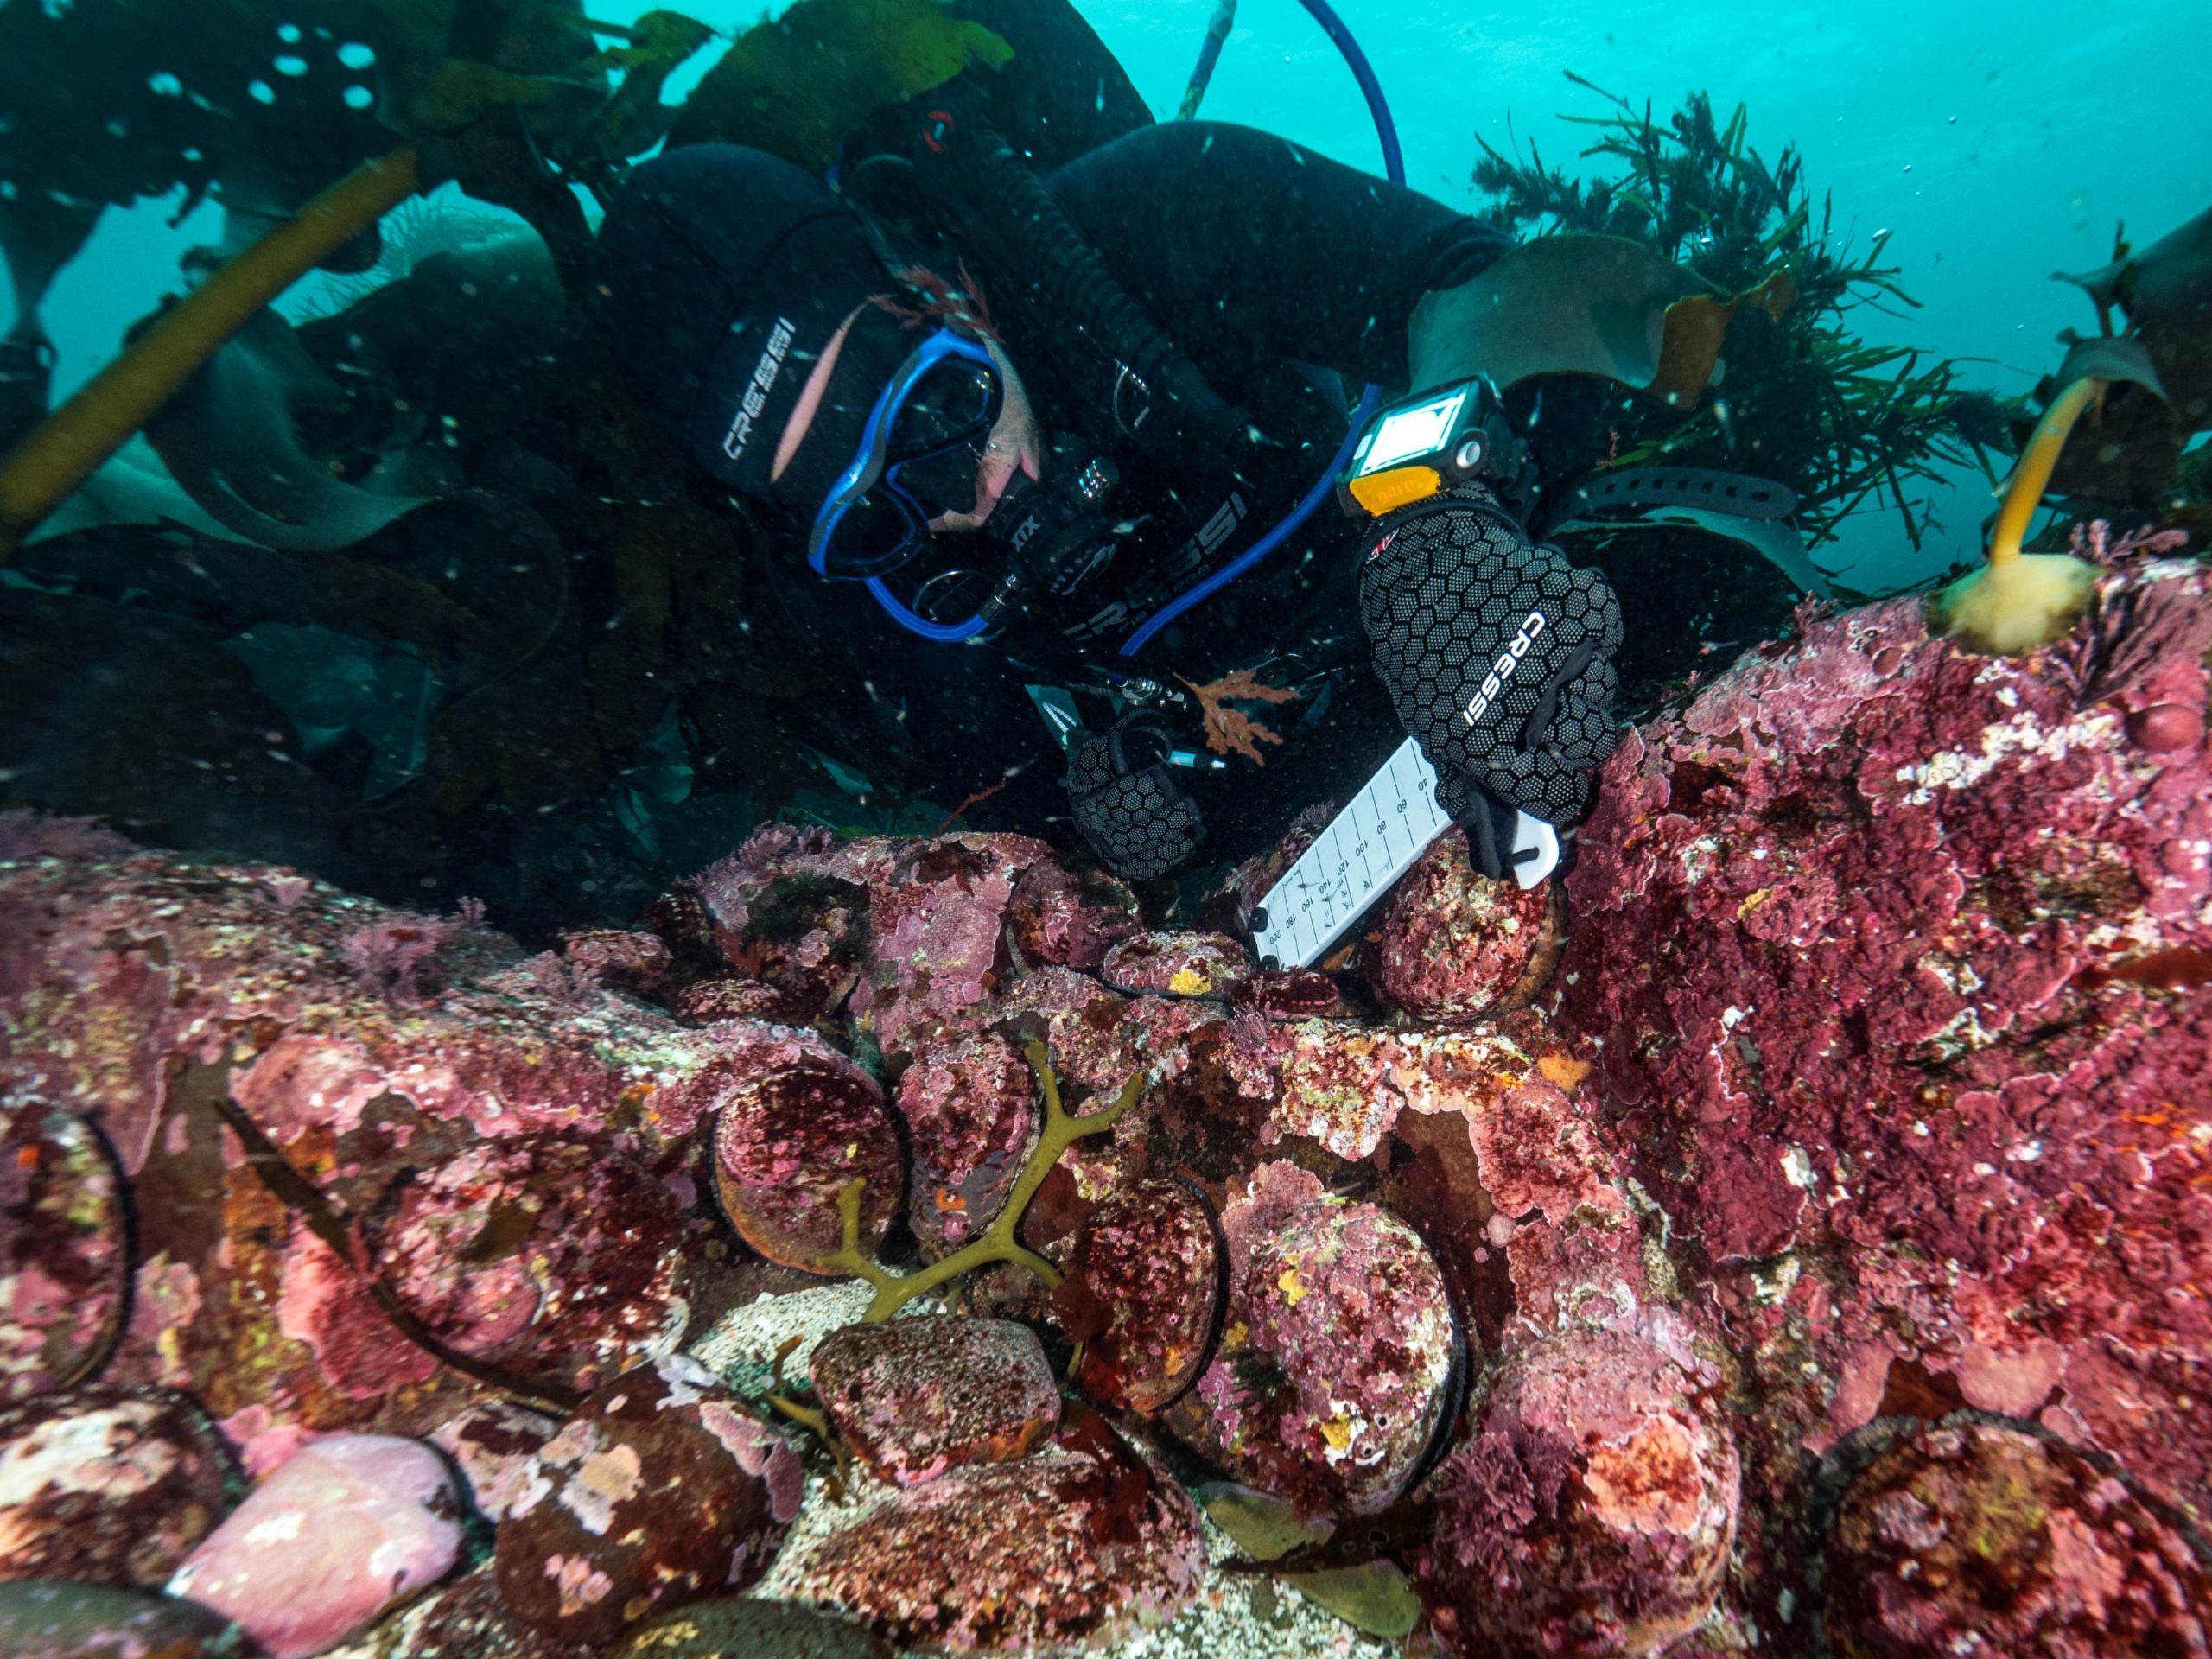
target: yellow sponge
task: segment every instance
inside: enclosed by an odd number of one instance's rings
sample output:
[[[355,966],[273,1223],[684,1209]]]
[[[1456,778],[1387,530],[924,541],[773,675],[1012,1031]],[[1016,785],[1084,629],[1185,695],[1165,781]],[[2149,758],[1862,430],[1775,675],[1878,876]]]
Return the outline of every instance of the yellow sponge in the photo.
[[[2067,554],[2016,555],[2006,561],[1995,562],[1955,582],[1935,597],[1933,626],[1972,651],[1986,655],[2017,656],[2051,642],[2064,633],[2088,607],[2097,574],[2095,567]]]

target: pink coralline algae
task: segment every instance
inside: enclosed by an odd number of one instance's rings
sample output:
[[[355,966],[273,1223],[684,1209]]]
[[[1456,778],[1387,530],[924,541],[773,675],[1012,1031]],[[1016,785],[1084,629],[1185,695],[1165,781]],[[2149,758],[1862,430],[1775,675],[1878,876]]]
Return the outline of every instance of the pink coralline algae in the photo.
[[[70,1383],[97,1370],[119,1335],[125,1311],[130,1273],[122,1183],[112,1158],[90,1124],[74,1114],[31,1096],[0,1099],[0,1406]]]
[[[1190,1387],[1212,1355],[1226,1309],[1228,1270],[1226,1245],[1205,1195],[1188,1179],[1154,1179],[1136,1182],[1109,1197],[1090,1217],[1074,1244],[1068,1276],[1054,1300],[1063,1329],[1085,1344],[1075,1378],[1091,1399],[1149,1415],[1167,1408]]]
[[[981,1011],[1005,987],[1014,971],[1005,923],[1015,881],[1025,870],[1051,855],[1046,844],[1018,836],[975,834],[910,843],[901,851],[885,880],[872,889],[870,903],[870,945],[867,974],[854,997],[853,1008],[887,1057],[895,1059],[919,1052],[931,1040]]]
[[[1014,887],[1027,870],[1052,861],[1046,843],[1014,835],[959,835],[918,842],[874,836],[842,842],[824,833],[771,825],[756,833],[735,854],[683,884],[654,913],[654,925],[679,953],[705,951],[747,980],[773,990],[791,1019],[813,1020],[844,1008],[859,1020],[886,1054],[899,1057],[986,1004],[1014,969],[1007,926]]]
[[[1010,1041],[987,1031],[932,1047],[900,1075],[895,1096],[913,1163],[907,1218],[925,1254],[936,1258],[958,1248],[995,1220],[1037,1136],[1039,1118],[1034,1079],[1027,1063]]]
[[[1257,1013],[1268,1020],[1287,1020],[1346,1016],[1353,1012],[1335,977],[1314,971],[1273,969],[1257,972],[1230,988],[1229,995],[1232,1007]]]
[[[1279,1162],[1261,1166],[1248,1190],[1222,1217],[1231,1259],[1227,1322],[1211,1365],[1165,1419],[1180,1440],[1242,1481],[1312,1514],[1366,1515],[1382,1510],[1412,1486],[1447,1435],[1466,1357],[1438,1267],[1417,1234],[1378,1206],[1331,1198],[1307,1172]]]
[[[90,1389],[52,1393],[0,1413],[0,1580],[52,1579],[159,1586],[243,1493],[231,1453],[203,1413],[187,1396],[155,1390],[127,1391]]]
[[[574,931],[563,936],[561,955],[575,974],[589,984],[606,986],[642,997],[657,998],[667,991],[677,971],[668,944],[657,935],[648,932],[601,929]]]
[[[1580,1326],[1511,1355],[1484,1403],[1471,1437],[1439,1471],[1437,1538],[1421,1583],[1435,1630],[1452,1651],[1488,1656],[1657,1655],[1706,1618],[1721,1586],[1738,1518],[1738,1459],[1719,1403],[1720,1372],[1690,1352],[1685,1332],[1663,1316],[1648,1316],[1641,1327]]]
[[[1061,1399],[1038,1338],[1026,1326],[1002,1320],[926,1316],[842,1327],[816,1346],[809,1365],[815,1392],[840,1437],[874,1473],[900,1487],[916,1486],[963,1465],[1007,1460],[1028,1453],[1058,1425]]]
[[[1552,999],[1598,1064],[1591,1083],[1612,1137],[1692,1257],[1751,1374],[1769,1502],[1785,1504],[1800,1435],[1816,1450],[1911,1389],[2026,1417],[2115,1456],[2153,1491],[2201,1508],[2212,1503],[2212,760],[2204,745],[2149,747],[2129,739],[2128,721],[2158,708],[2202,709],[2212,628],[2212,576],[2200,563],[2147,559],[2105,576],[2094,611],[2056,645],[2014,659],[1974,658],[1929,637],[1911,599],[1807,620],[1801,639],[1751,653],[1682,710],[1630,737],[1611,762],[1567,894],[1577,922]]]
[[[784,1265],[808,1268],[836,1251],[842,1239],[837,1196],[854,1179],[861,1179],[861,1241],[871,1248],[901,1207],[905,1182],[905,1157],[878,1083],[844,1057],[819,1042],[796,1048],[792,1062],[747,1080],[724,1107],[715,1133],[715,1167],[722,1207],[738,1232],[761,1254]]]
[[[374,921],[348,934],[340,943],[340,955],[358,977],[365,992],[404,1001],[423,1001],[435,987],[431,978],[436,952],[454,930],[449,923],[435,918],[402,918]]]
[[[1221,1010],[1212,1005],[1147,996],[1127,998],[1105,988],[1097,980],[1064,969],[1046,969],[1021,978],[1000,1000],[995,1014],[1024,1025],[1041,1020],[1051,1059],[1066,1093],[1110,1101],[1133,1074],[1164,1081],[1188,1068],[1192,1036],[1223,1020]]]
[[[1015,1463],[969,1465],[904,1493],[866,1519],[829,1536],[809,1557],[796,1585],[798,1599],[842,1609],[899,1646],[963,1652],[993,1649],[1017,1652],[1105,1643],[1148,1621],[1173,1618],[1195,1594],[1205,1560],[1197,1510],[1186,1493],[1092,1417],[1064,1427],[1056,1444]]]
[[[1823,1554],[1820,1614],[1828,1649],[1838,1659],[1989,1659],[2031,1653],[2117,1659],[2120,1655],[2202,1656],[2212,1652],[2212,1566],[2178,1517],[2147,1504],[2120,1481],[2055,1438],[1967,1414],[1939,1425],[1884,1419],[1837,1447],[1831,1462],[1845,1478],[1836,1495]]]
[[[786,1002],[793,1020],[811,1020],[836,1011],[857,983],[868,942],[869,891],[887,879],[905,843],[881,836],[841,842],[827,830],[768,823],[755,832],[734,853],[682,883],[650,912],[652,924],[679,956],[711,962],[772,990]]]
[[[566,1642],[602,1643],[650,1612],[752,1585],[769,1567],[802,1497],[804,1478],[796,1456],[784,1439],[704,1368],[681,1356],[671,1356],[619,1376],[587,1399],[562,1430],[536,1453],[535,1478],[509,1507],[495,1541],[496,1581],[509,1608],[544,1635]]]
[[[500,1521],[520,1497],[531,1489],[535,1470],[535,1454],[563,1426],[561,1419],[508,1399],[494,1397],[475,1402],[433,1431],[427,1439],[448,1456],[462,1476],[477,1512],[490,1521]]]
[[[25,862],[48,858],[75,861],[122,858],[138,850],[135,843],[95,818],[51,814],[33,810],[0,811],[0,861]]]
[[[1288,1135],[1309,1137],[1340,1158],[1369,1157],[1380,1146],[1404,1105],[1403,1096],[1390,1079],[1400,1056],[1396,1036],[1389,1030],[1356,1022],[1316,1020],[1281,1027],[1267,1035],[1267,1050],[1279,1090],[1265,1132],[1269,1137]]]
[[[1436,839],[1393,891],[1384,910],[1370,970],[1375,987],[1389,1002],[1416,1019],[1450,1024],[1524,1006],[1532,1001],[1553,969],[1565,941],[1565,912],[1555,882],[1525,891],[1513,881],[1491,881],[1470,868],[1465,833],[1454,829]]]
[[[397,1180],[362,1225],[372,1270],[435,1339],[527,1387],[546,1382],[585,1391],[639,1361],[671,1350],[685,1328],[690,1262],[682,1251],[682,1214],[671,1194],[632,1159],[602,1139],[531,1134],[467,1147],[445,1163]]]
[[[1496,1212],[1484,1230],[1492,1245],[1503,1245],[1521,1328],[1542,1330],[1639,1301],[1648,1294],[1640,1228],[1612,1158],[1603,1147],[1587,1102],[1562,1090],[1540,1070],[1490,1097],[1469,1119],[1469,1142],[1477,1157],[1481,1185]]]
[[[1261,1137],[1268,1142],[1285,1135],[1309,1138],[1341,1159],[1371,1157],[1389,1139],[1402,1114],[1454,1114],[1471,1119],[1503,1090],[1516,1086],[1546,1065],[1557,1046],[1527,1021],[1443,1031],[1394,1028],[1345,1020],[1310,1020],[1267,1027],[1243,1068],[1273,1100]]]
[[[1107,953],[1099,974],[1108,985],[1128,994],[1199,997],[1230,996],[1253,970],[1249,953],[1241,943],[1220,933],[1163,931],[1140,933],[1122,942]]]
[[[1010,898],[1007,912],[1009,938],[1023,967],[1058,966],[1088,973],[1096,971],[1112,947],[1142,927],[1135,896],[1117,879],[1096,873],[1072,874],[1056,862],[1041,859],[1022,873]]]
[[[450,1570],[461,1548],[460,1503],[443,1462],[419,1443],[385,1437],[346,1435],[327,1438],[304,1448],[266,1478],[187,1560],[168,1583],[169,1591],[238,1621],[271,1659],[306,1659],[347,1639]]]
[[[669,1005],[672,1013],[687,1026],[707,1026],[730,1020],[760,1020],[781,1022],[810,1018],[809,1006],[773,986],[739,976],[716,975],[694,981],[671,994]]]
[[[250,1421],[270,1442],[303,1429],[423,1432],[453,1414],[481,1384],[441,1364],[368,1276],[359,1229],[397,1180],[418,1180],[474,1147],[553,1131],[610,1141],[683,1205],[700,1127],[736,1091],[826,1046],[786,1029],[741,1020],[696,1032],[608,990],[563,1001],[533,987],[513,944],[480,927],[462,927],[438,957],[442,989],[410,1003],[364,991],[343,954],[342,941],[392,913],[318,887],[284,899],[270,870],[139,854],[109,861],[0,863],[0,1094],[64,1103],[97,1128],[120,1159],[137,1220],[136,1282],[129,1323],[98,1381],[191,1390],[219,1420]],[[680,1231],[638,1242],[652,1263],[712,1222],[680,1208],[655,1224]],[[58,1281],[92,1261],[42,1251],[35,1276]],[[98,1173],[90,1166],[73,1227],[97,1220]],[[88,1279],[76,1313],[98,1320],[102,1296]],[[88,1332],[61,1345],[98,1359]],[[11,1319],[10,1364],[22,1350]]]
[[[603,1643],[579,1643],[548,1637],[519,1620],[506,1605],[498,1589],[493,1565],[488,1562],[474,1571],[448,1580],[425,1596],[408,1614],[404,1640],[379,1635],[372,1649],[378,1659],[601,1659],[607,1650]]]
[[[74,1401],[194,1397],[265,1488],[332,1443],[317,1435],[437,1433],[499,1542],[487,1572],[378,1633],[407,1658],[567,1659],[758,1583],[794,1527],[804,1483],[792,1443],[746,1400],[679,1352],[685,1303],[778,1319],[793,1270],[853,1272],[842,1210],[893,1300],[1005,1217],[1027,1256],[955,1276],[962,1312],[853,1329],[812,1356],[827,1416],[896,1491],[856,1516],[817,1515],[777,1569],[774,1590],[864,1622],[878,1640],[952,1649],[1098,1644],[1173,1615],[1204,1567],[1196,1514],[1183,1493],[1099,1414],[1147,1419],[1317,1532],[1320,1559],[1419,1588],[1427,1643],[1478,1656],[2206,1652],[2202,1516],[2212,1508],[2212,573],[2139,537],[2101,556],[2096,602],[2068,638],[2015,659],[1930,639],[1916,601],[1808,610],[1607,762],[1577,864],[1548,894],[1479,882],[1453,836],[1323,970],[1257,973],[1229,933],[1151,931],[1119,886],[1001,834],[843,839],[771,826],[647,912],[652,934],[593,932],[529,959],[475,915],[409,916],[292,874],[139,852],[80,826],[0,824],[0,1404],[45,1450]],[[1033,1041],[1078,1115],[1131,1104],[1037,1170]],[[112,1522],[134,1453],[87,1457],[92,1566],[143,1580]],[[1228,926],[1312,836],[1306,819],[1192,917]],[[322,1629],[377,1615],[349,1560],[297,1600]],[[173,1555],[184,1535],[149,1523],[142,1541]]]
[[[772,881],[751,899],[741,926],[724,923],[716,929],[716,943],[723,961],[751,982],[775,993],[789,1020],[811,1020],[836,1011],[858,982],[868,938],[868,893],[862,887],[826,873],[795,872]]]

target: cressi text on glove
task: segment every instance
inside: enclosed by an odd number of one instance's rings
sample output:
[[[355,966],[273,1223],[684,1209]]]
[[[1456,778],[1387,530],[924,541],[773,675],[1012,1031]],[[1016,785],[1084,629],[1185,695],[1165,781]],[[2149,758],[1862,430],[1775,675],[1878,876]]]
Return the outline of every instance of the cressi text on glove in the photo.
[[[1480,486],[1468,486],[1386,517],[1371,528],[1359,587],[1362,613],[1379,675],[1402,724],[1439,772],[1439,802],[1465,822],[1478,805],[1473,791],[1562,827],[1574,822],[1587,804],[1592,772],[1618,741],[1611,709],[1622,622],[1618,602],[1601,575],[1573,566],[1554,547],[1531,544],[1519,525]]]

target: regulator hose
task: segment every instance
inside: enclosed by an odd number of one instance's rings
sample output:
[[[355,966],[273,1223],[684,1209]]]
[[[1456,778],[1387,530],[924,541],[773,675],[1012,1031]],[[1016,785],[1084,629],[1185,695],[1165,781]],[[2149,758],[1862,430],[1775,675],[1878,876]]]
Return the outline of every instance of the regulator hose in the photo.
[[[1171,461],[1192,453],[1192,444],[1232,444],[1243,426],[1237,416],[1112,277],[1037,175],[980,112],[980,105],[950,88],[953,107],[933,112],[923,142],[930,156],[946,155],[963,135],[976,147],[996,188],[1033,231],[1022,251],[1046,296],[1077,322],[1116,364],[1116,397],[1122,370],[1144,381],[1143,391],[1183,417],[1164,423],[1155,438]],[[1339,449],[1294,510],[1236,558],[1155,612],[1118,650],[1131,658],[1173,621],[1249,570],[1295,534],[1333,492],[1334,479],[1349,461],[1359,433],[1383,397],[1382,387],[1366,386]],[[1325,0],[1300,0],[1343,55],[1370,110],[1389,181],[1402,187],[1406,175],[1398,133],[1375,70],[1348,28]],[[955,626],[930,624],[895,603],[878,582],[875,595],[896,621],[925,637],[950,641],[974,638],[987,626],[979,615]],[[1007,222],[978,213],[971,228],[999,228]],[[1141,419],[1131,429],[1142,437]]]
[[[1132,657],[1176,619],[1245,573],[1293,536],[1333,492],[1334,480],[1349,461],[1359,434],[1383,397],[1382,387],[1370,384],[1353,412],[1345,438],[1327,467],[1293,511],[1239,556],[1153,614],[1119,649],[1120,657]],[[1389,181],[1402,186],[1406,177],[1402,149],[1393,118],[1371,65],[1341,18],[1325,0],[1300,1],[1338,48],[1359,86],[1374,121]]]

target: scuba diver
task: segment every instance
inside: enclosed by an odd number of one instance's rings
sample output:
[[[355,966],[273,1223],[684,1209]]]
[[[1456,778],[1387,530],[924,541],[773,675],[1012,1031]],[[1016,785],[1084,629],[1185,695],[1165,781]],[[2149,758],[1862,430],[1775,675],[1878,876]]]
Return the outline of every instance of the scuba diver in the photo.
[[[645,63],[615,86],[574,0],[524,10],[567,43],[574,100],[523,122],[504,106],[416,157],[440,185],[330,258],[365,276],[307,285],[240,329],[10,563],[4,738],[27,802],[113,817],[145,839],[297,861],[390,899],[474,893],[527,929],[622,920],[767,814],[903,835],[1073,823],[1119,872],[1146,878],[1279,844],[1286,823],[1411,752],[1433,796],[1468,824],[1478,863],[1525,877],[1524,818],[1570,826],[1611,736],[1607,696],[1648,699],[1782,586],[1588,510],[1630,505],[1649,446],[1582,480],[1621,389],[1652,393],[1662,352],[1649,299],[1724,314],[1738,302],[1630,240],[1505,234],[1407,188],[1380,87],[1323,0],[1303,0],[1353,62],[1392,183],[1249,128],[1154,118],[1071,0],[813,0],[740,35],[683,101],[613,120],[658,84]],[[1631,251],[1661,267],[1565,307],[1555,253],[1577,242],[1611,270]],[[299,154],[302,189],[390,143],[373,119]],[[7,242],[29,292],[67,243],[75,209]],[[1611,575],[1641,622],[1619,658],[1611,595],[1543,545],[1556,537]],[[72,11],[72,62],[99,57],[98,19]],[[214,37],[232,55],[254,49],[249,6]],[[83,163],[128,197],[132,173],[105,149]],[[1709,496],[1660,503],[1671,527],[1719,509]],[[1753,368],[1777,336],[1756,326],[1730,342]],[[855,20],[912,16],[936,45]],[[238,131],[243,168],[283,133]],[[178,134],[117,121],[168,156]],[[1695,410],[1700,376],[1658,393]],[[1802,583],[1765,539],[1741,545]],[[240,779],[200,768],[217,741]]]
[[[1605,581],[1531,535],[1563,484],[1590,467],[1608,385],[1586,374],[1524,375],[1501,388],[1452,300],[1515,245],[1503,233],[1433,200],[1255,130],[1197,120],[1135,127],[1040,174],[996,125],[976,71],[898,110],[891,137],[830,183],[756,149],[688,143],[634,168],[607,208],[590,289],[595,324],[641,405],[688,452],[700,480],[782,548],[775,575],[837,595],[833,630],[861,643],[874,694],[895,696],[948,770],[1003,755],[1010,721],[1065,751],[1059,774],[1076,825],[1117,874],[1156,878],[1185,863],[1205,836],[1206,816],[1190,783],[1205,772],[1189,700],[1167,683],[1295,642],[1325,669],[1372,661],[1397,719],[1438,769],[1437,804],[1467,828],[1472,861],[1494,879],[1509,870],[1516,814],[1570,832],[1617,734],[1611,711],[1621,611]],[[1345,430],[1348,381],[1408,392],[1370,427],[1343,505],[1365,521],[1353,547],[1249,568],[1250,550],[1324,472]]]

